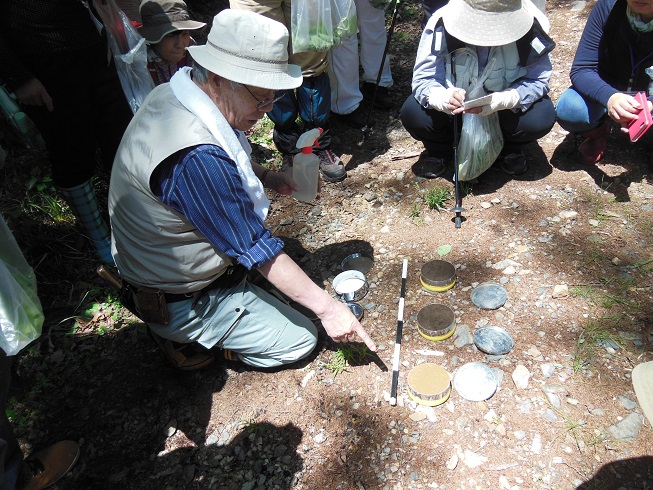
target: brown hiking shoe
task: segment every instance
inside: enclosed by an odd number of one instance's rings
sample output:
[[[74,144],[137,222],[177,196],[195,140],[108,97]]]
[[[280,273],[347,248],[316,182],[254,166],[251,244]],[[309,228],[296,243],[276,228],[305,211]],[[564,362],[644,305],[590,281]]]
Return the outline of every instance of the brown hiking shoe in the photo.
[[[28,472],[25,482],[24,490],[38,490],[46,488],[54,484],[68,472],[76,462],[79,456],[80,452],[77,442],[65,440],[57,443],[32,455],[25,460],[26,472]]]
[[[163,355],[173,367],[185,371],[192,371],[202,369],[212,364],[215,358],[213,353],[203,347],[198,342],[184,343],[180,343],[169,340],[159,336],[148,327],[148,331],[151,337],[159,347]]]

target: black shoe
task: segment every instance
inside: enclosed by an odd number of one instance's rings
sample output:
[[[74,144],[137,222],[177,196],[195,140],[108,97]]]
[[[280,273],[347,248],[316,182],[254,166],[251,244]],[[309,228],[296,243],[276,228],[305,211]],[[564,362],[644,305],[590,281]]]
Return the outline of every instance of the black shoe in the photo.
[[[376,92],[376,96],[374,100],[374,108],[384,110],[390,110],[393,106],[393,101],[389,94],[388,88],[386,87],[378,86]],[[376,87],[376,84],[369,82],[364,82],[361,88],[361,92],[364,99],[371,102],[374,97],[374,92]]]
[[[330,112],[335,121],[336,120],[341,121],[349,126],[357,128],[361,128],[365,126],[367,121],[367,115],[360,105],[357,109],[348,114],[339,114],[334,112]]]
[[[521,152],[517,152],[515,153],[510,153],[500,156],[499,165],[502,171],[509,175],[518,175],[522,174],[526,171],[527,167],[526,159],[525,155]]]
[[[433,157],[429,156],[424,158],[421,162],[421,166],[419,168],[420,176],[428,179],[432,179],[436,178],[440,176],[445,172],[448,165],[447,159],[440,157]]]
[[[345,167],[339,157],[334,154],[330,150],[326,149],[317,153],[320,163],[320,171],[324,180],[328,182],[341,182],[346,176],[346,172]]]

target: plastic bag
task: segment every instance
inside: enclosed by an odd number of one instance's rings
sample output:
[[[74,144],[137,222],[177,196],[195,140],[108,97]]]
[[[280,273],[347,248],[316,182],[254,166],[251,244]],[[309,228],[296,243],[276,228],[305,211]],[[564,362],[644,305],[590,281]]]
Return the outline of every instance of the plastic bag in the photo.
[[[310,51],[325,52],[339,45],[357,32],[357,18],[354,0],[304,0],[302,1],[293,1],[291,5],[291,36],[293,53]]]
[[[463,114],[462,118],[463,122],[460,140],[458,148],[458,162],[459,166],[458,177],[460,181],[468,181],[477,177],[487,170],[497,159],[503,148],[504,141],[499,122],[498,113],[495,112],[487,116],[483,116],[476,114]]]
[[[0,86],[0,111],[8,122],[14,132],[19,136],[21,140],[27,147],[35,149],[45,149],[45,143],[40,133],[33,122],[21,109],[16,99],[14,94],[9,92],[5,86]]]
[[[36,280],[34,272],[25,259],[2,215],[0,215],[0,347],[9,356],[15,355],[28,344],[40,336],[44,318],[40,301],[37,295]]]
[[[477,114],[463,114],[461,135],[458,145],[458,180],[463,181],[473,180],[487,170],[497,159],[503,148],[504,141],[497,112],[484,116]],[[491,72],[496,60],[491,57],[480,76],[478,76],[478,59],[475,51],[467,47],[454,51],[452,58],[452,63],[457,86],[466,90],[466,99],[471,100],[487,95],[483,84]]]
[[[136,30],[127,17],[120,9],[114,0],[94,0],[93,4],[101,19],[106,29],[110,48],[113,54],[123,91],[134,114],[142,104],[145,98],[155,86],[147,67],[147,47],[144,39]]]

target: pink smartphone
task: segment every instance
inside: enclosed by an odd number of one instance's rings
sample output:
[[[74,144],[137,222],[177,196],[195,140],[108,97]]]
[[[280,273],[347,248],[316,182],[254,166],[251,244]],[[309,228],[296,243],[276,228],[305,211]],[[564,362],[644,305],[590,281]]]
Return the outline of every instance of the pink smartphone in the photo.
[[[653,124],[653,119],[648,108],[647,98],[645,92],[639,92],[634,96],[642,108],[638,114],[638,118],[631,121],[628,126],[629,133],[631,142],[635,142],[640,139]]]

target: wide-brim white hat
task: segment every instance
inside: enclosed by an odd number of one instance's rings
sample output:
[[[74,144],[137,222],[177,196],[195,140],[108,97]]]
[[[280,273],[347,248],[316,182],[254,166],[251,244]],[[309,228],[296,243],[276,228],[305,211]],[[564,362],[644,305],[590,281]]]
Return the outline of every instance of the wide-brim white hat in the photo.
[[[284,25],[277,21],[246,10],[225,9],[215,16],[206,45],[188,47],[190,54],[197,63],[208,70],[226,79],[252,86],[275,90],[292,89],[301,85],[303,79],[300,67],[288,63],[288,31]]]
[[[516,41],[525,35],[533,25],[534,15],[525,4],[530,0],[475,0],[450,0],[448,4],[441,9],[442,17],[446,31],[453,36],[465,43],[477,46],[502,46]]]
[[[632,372],[632,379],[633,385],[639,404],[648,420],[653,426],[653,360],[645,363],[637,365]]]

